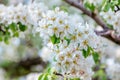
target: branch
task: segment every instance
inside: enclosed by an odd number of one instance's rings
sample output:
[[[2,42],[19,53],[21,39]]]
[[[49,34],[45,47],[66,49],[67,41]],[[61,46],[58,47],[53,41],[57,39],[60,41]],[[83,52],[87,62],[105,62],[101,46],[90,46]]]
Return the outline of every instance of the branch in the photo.
[[[113,30],[109,30],[105,31],[106,30],[102,31],[95,31],[97,35],[103,36],[104,37],[110,40],[119,45],[120,45],[120,35],[117,35]]]
[[[97,24],[101,26],[104,30],[99,32],[100,31],[95,31],[97,35],[103,36],[104,37],[110,40],[119,45],[120,45],[120,36],[116,34],[115,35],[115,31],[108,28],[107,24],[103,22],[103,20],[96,14],[95,13],[88,10],[84,7],[82,3],[75,2],[74,0],[63,0],[66,2],[72,6],[73,6],[79,9],[85,14],[93,19]],[[106,33],[107,33],[107,34],[106,35]]]
[[[21,66],[27,69],[30,69],[31,67],[32,66],[40,64],[41,65],[44,67],[46,66],[46,63],[39,57],[35,57],[37,58],[29,58],[25,60],[20,61],[17,66]]]
[[[47,62],[45,62],[40,58],[42,57],[36,57],[34,58],[29,58],[25,60],[22,60],[18,62],[9,62],[8,65],[1,65],[0,67],[1,67],[6,70],[9,74],[10,75],[8,76],[15,77],[25,75],[31,72],[34,72],[33,70],[32,69],[33,66],[38,65],[42,66],[44,68],[47,66]],[[35,72],[39,72],[40,71],[35,71]],[[40,68],[40,70],[41,70],[41,69]],[[14,75],[15,76],[13,76],[13,75]]]
[[[1,31],[4,35],[5,33],[5,32],[0,25],[0,33]]]
[[[120,10],[120,7],[117,5],[115,5],[117,9],[113,11],[115,11],[116,12]]]
[[[52,73],[58,76],[65,77],[61,74],[56,72]]]

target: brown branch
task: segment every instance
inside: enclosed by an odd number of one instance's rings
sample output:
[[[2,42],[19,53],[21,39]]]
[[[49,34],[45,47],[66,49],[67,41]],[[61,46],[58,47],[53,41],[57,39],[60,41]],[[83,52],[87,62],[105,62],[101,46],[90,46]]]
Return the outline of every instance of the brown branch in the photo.
[[[5,32],[0,25],[0,33],[1,31],[4,35],[5,33]]]
[[[58,76],[65,77],[61,74],[56,72],[52,73]]]
[[[108,31],[103,30],[105,31],[95,31],[97,35],[103,36],[104,37],[114,42],[115,43],[120,45],[120,35],[114,34],[116,33],[112,30],[106,30]]]
[[[115,5],[117,9],[113,11],[115,11],[116,12],[120,10],[120,7],[117,5]]]
[[[104,37],[110,40],[119,45],[120,45],[120,36],[116,34],[115,35],[115,31],[108,28],[107,24],[104,22],[103,21],[97,14],[86,9],[82,3],[75,2],[74,0],[64,0],[64,1],[73,6],[79,9],[85,14],[93,19],[97,24],[101,26],[104,30],[99,32],[100,31],[95,31],[97,35],[103,36]],[[107,34],[106,35],[106,33],[107,33]]]
[[[44,67],[46,66],[46,63],[39,57],[35,57],[37,58],[29,58],[25,60],[20,61],[17,66],[21,66],[27,69],[30,69],[31,67],[31,66],[40,64],[41,65]]]
[[[32,69],[31,71],[32,67],[36,66],[34,65],[39,65],[44,68],[47,66],[47,62],[45,62],[40,58],[42,57],[36,57],[34,58],[29,58],[25,60],[22,60],[18,62],[9,62],[9,64],[7,66],[1,65],[0,66],[1,67],[4,69],[9,73],[11,73],[8,75],[12,77],[16,77],[20,76],[25,75],[31,72],[34,72]],[[35,72],[39,72],[40,71],[35,71]],[[41,70],[41,69],[40,68],[40,70]],[[15,76],[13,76],[13,75],[14,75]]]

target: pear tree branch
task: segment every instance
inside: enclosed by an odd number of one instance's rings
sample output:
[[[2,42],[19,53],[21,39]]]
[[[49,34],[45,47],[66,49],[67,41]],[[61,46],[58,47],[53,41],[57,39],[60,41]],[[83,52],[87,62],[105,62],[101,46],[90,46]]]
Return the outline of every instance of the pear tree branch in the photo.
[[[119,45],[120,45],[120,35],[116,34],[114,30],[109,29],[107,24],[95,13],[91,11],[90,11],[84,7],[84,5],[80,2],[79,4],[77,1],[71,0],[64,0],[64,1],[72,6],[73,6],[77,8],[83,12],[85,14],[90,17],[99,25],[103,28],[103,31],[96,31],[94,32],[98,35],[106,38]]]

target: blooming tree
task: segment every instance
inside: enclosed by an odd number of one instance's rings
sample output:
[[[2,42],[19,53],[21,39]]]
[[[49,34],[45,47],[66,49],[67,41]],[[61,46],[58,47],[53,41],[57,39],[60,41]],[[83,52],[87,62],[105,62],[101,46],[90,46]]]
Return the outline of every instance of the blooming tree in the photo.
[[[8,44],[10,39],[14,37],[21,37],[22,34],[29,34],[31,30],[34,36],[37,32],[43,40],[43,46],[48,47],[46,48],[50,50],[48,54],[51,58],[47,59],[50,63],[50,67],[46,72],[41,74],[38,79],[41,80],[92,80],[93,75],[99,77],[99,76],[101,72],[102,79],[100,76],[100,80],[107,80],[103,69],[99,69],[99,70],[94,72],[92,68],[96,65],[100,67],[103,59],[101,59],[103,55],[104,50],[103,48],[105,44],[104,38],[106,38],[110,40],[119,45],[120,45],[120,25],[119,21],[120,17],[119,10],[120,1],[118,0],[115,1],[113,0],[62,0],[64,1],[58,0],[59,4],[59,5],[66,4],[65,5],[65,7],[51,5],[47,7],[42,1],[40,2],[36,0],[37,1],[33,1],[27,5],[19,4],[15,6],[10,6],[0,5],[0,39],[1,43],[3,41],[7,44]],[[116,75],[115,71],[116,72],[120,75],[120,71],[112,70],[110,66],[106,71],[110,77],[111,79],[118,80],[120,79],[119,75]],[[114,65],[115,68],[119,70],[120,66],[120,63],[115,63],[113,59],[112,62],[114,63],[108,64],[107,65],[109,66]],[[76,7],[80,12],[76,10],[75,12],[71,13],[70,10],[74,12],[74,9],[69,8],[70,5]],[[97,30],[96,27],[99,27],[98,26],[102,28],[101,30]],[[109,73],[110,70],[113,73],[112,76]],[[93,23],[91,19],[90,20],[91,17],[94,21]],[[50,7],[51,6],[55,8],[51,9]],[[86,18],[84,17],[89,16],[90,18]],[[107,60],[108,63],[112,60]],[[69,11],[66,9],[70,9]]]

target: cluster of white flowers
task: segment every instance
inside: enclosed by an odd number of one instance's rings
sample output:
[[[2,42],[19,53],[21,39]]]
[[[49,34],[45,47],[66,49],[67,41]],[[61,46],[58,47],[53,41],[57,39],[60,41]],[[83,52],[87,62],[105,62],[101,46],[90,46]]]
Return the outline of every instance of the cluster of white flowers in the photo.
[[[54,67],[55,66],[57,70],[58,71],[67,77],[72,78],[76,78],[76,77],[80,78],[84,80],[91,80],[91,75],[92,77],[93,73],[91,69],[94,63],[91,55],[90,57],[89,57],[85,59],[83,56],[81,51],[73,49],[75,48],[73,47],[69,48],[69,46],[66,50],[65,48],[64,51],[62,51],[56,55],[56,59]]]
[[[43,12],[48,8],[42,3],[33,3],[26,5],[24,5],[20,3],[21,4],[19,4],[16,6],[12,5],[10,6],[0,5],[1,10],[0,11],[0,23],[7,25],[11,24],[12,22],[16,23],[20,22],[25,25],[29,26],[34,25],[34,27],[39,19],[37,19],[42,17],[40,17],[42,12]]]
[[[82,56],[82,51],[83,49],[87,49],[88,45],[95,49],[99,48],[101,43],[101,40],[87,24],[84,26],[80,23],[78,23],[78,21],[75,23],[71,21],[73,21],[71,17],[73,15],[68,15],[66,12],[62,11],[58,8],[55,8],[55,10],[50,10],[43,14],[43,18],[39,21],[39,26],[37,29],[38,32],[40,32],[40,36],[42,37],[45,44],[46,45],[50,48],[53,54],[52,55],[53,59],[54,58],[53,64],[59,73],[60,73],[67,76],[67,77],[71,77],[73,78],[78,77],[84,80],[91,80],[91,77],[93,73],[91,69],[92,65],[93,67],[94,62],[91,56],[87,57],[89,58],[84,58],[83,54]]]
[[[27,20],[30,20],[30,22],[34,27],[37,27],[38,26],[38,21],[42,18],[42,13],[45,12],[48,9],[47,6],[44,5],[44,3],[40,3],[40,2],[39,3],[36,3],[36,2],[35,3],[31,3],[29,4],[27,9],[28,10],[28,15],[30,15],[28,17],[30,17]],[[30,18],[30,19],[29,19]]]
[[[120,11],[115,12],[110,9],[108,10],[110,11],[104,12],[100,12],[100,14],[107,23],[107,24],[112,25],[115,30],[116,30],[119,35],[120,33],[120,19],[119,21],[120,17]]]
[[[82,54],[82,50],[84,49],[87,50],[88,46],[96,50],[100,48],[101,46],[101,37],[97,36],[94,32],[92,28],[87,25],[83,25],[81,21],[77,20],[73,20],[72,15],[67,15],[69,14],[65,12],[60,10],[59,8],[55,8],[55,10],[47,10],[47,8],[44,4],[40,3],[30,3],[32,4],[24,5],[20,4],[17,6],[11,6],[7,7],[3,5],[0,6],[1,10],[0,11],[0,18],[1,22],[0,23],[7,25],[11,24],[12,22],[16,23],[20,22],[25,25],[29,26],[33,26],[36,28],[37,26],[37,31],[40,32],[40,35],[43,39],[45,45],[50,49],[53,54],[52,53],[52,58],[55,60],[52,60],[53,64],[58,72],[66,76],[66,77],[75,78],[77,77],[82,79],[85,80],[91,80],[92,74],[93,74],[92,69],[91,69],[94,64],[94,62],[92,56],[88,56],[86,59]]]

